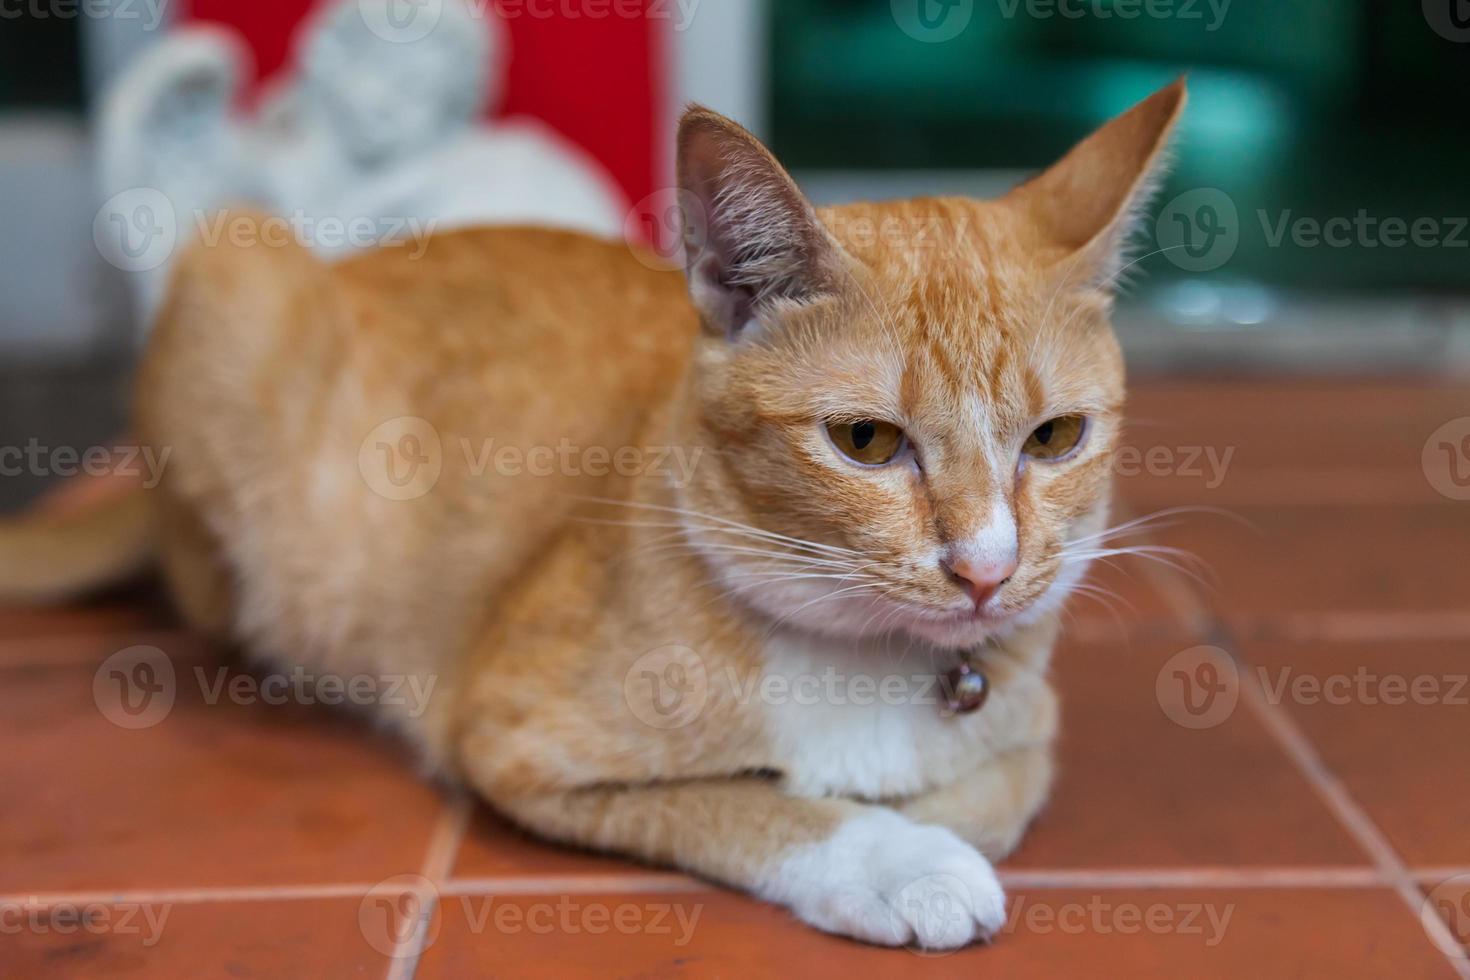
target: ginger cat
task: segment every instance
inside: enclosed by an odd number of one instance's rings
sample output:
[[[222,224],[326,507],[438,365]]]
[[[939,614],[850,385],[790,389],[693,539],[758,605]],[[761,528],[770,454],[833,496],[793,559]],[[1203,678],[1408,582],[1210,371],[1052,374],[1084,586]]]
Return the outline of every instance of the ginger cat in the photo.
[[[500,812],[538,834],[684,869],[781,903],[814,927],[875,943],[950,948],[991,936],[1004,922],[1003,894],[990,863],[1012,849],[1049,792],[1058,706],[1045,677],[1061,604],[1084,572],[1086,540],[1103,532],[1123,393],[1122,360],[1109,323],[1111,280],[1186,95],[1180,80],[1106,125],[1050,169],[998,200],[929,199],[815,209],[754,137],[720,115],[695,107],[682,118],[677,151],[689,253],[684,278],[621,245],[548,229],[481,229],[436,236],[419,259],[390,248],[330,268],[267,230],[264,217],[232,214],[236,234],[183,259],[138,382],[138,425],[145,444],[172,452],[162,485],[147,495],[155,554],[188,621],[270,660],[323,674],[424,675],[438,680],[426,711],[381,710],[437,772],[470,785]],[[988,701],[976,712],[949,710],[944,679],[965,662],[988,681]],[[574,463],[530,470],[536,450],[579,446]],[[135,499],[121,512],[119,541],[138,541]],[[75,585],[97,578],[96,562],[79,562]],[[112,541],[117,569],[137,560]]]

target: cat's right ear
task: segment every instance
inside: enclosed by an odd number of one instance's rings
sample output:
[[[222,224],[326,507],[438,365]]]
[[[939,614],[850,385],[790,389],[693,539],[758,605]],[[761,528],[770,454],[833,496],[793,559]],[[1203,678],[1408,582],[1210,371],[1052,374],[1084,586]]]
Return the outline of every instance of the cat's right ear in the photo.
[[[1036,230],[1045,244],[1066,257],[1057,264],[1071,280],[1097,285],[1109,285],[1125,267],[1129,240],[1142,219],[1145,206],[1162,179],[1168,143],[1187,101],[1185,81],[1182,77],[1099,128],[1043,173],[1014,189],[1003,201],[1022,210],[1028,227]]]
[[[754,136],[732,120],[696,105],[685,112],[680,124],[677,143],[677,167],[683,218],[685,262],[691,298],[707,329],[733,339],[759,328],[762,318],[785,303],[807,302],[832,290],[839,274],[839,248],[786,171]]]

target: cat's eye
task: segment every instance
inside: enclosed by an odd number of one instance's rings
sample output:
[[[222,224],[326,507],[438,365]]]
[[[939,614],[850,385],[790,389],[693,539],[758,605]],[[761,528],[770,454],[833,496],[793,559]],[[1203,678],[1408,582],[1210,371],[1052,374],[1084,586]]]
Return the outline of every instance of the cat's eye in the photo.
[[[1081,415],[1063,415],[1051,419],[1041,424],[1031,433],[1023,447],[1023,454],[1033,459],[1056,460],[1069,455],[1080,443],[1086,428],[1086,417]]]
[[[862,420],[854,422],[829,422],[826,426],[831,441],[841,453],[850,459],[863,465],[878,466],[891,462],[904,447],[905,439],[903,431],[891,423],[875,420]]]

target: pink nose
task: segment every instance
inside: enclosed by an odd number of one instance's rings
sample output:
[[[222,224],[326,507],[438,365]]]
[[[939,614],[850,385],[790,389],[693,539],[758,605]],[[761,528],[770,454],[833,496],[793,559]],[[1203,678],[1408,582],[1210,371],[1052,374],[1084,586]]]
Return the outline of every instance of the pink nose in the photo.
[[[985,604],[1009,579],[1016,572],[1017,564],[1014,559],[1001,563],[978,562],[962,558],[948,559],[942,563],[945,570],[970,596],[977,609]]]

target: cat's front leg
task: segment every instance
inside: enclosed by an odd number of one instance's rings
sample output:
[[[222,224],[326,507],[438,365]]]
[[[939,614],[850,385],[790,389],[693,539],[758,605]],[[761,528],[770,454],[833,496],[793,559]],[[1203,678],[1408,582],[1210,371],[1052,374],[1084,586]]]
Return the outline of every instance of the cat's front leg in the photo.
[[[692,781],[625,788],[595,788],[542,795],[501,797],[492,801],[517,821],[540,835],[680,868],[742,888],[790,908],[799,918],[820,929],[883,945],[915,943],[931,948],[953,948],[992,936],[1005,919],[1004,894],[988,860],[949,829],[913,821],[889,808],[836,799],[810,799],[787,796],[772,782],[755,778]]]
[[[900,802],[896,809],[913,820],[949,828],[992,860],[998,860],[1014,850],[1032,819],[1045,803],[1053,780],[1053,750],[1050,742],[1012,749],[989,760],[947,786]]]

